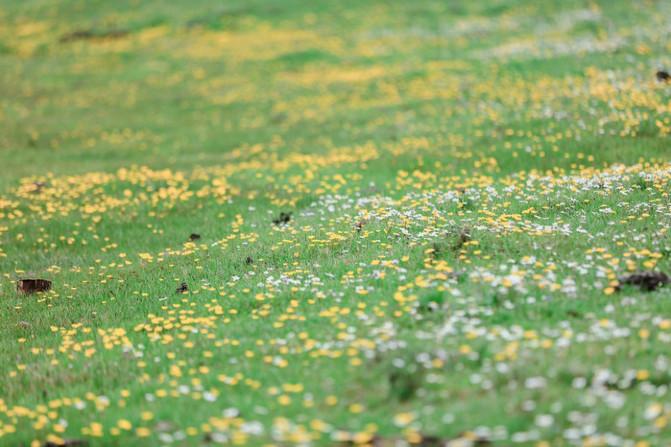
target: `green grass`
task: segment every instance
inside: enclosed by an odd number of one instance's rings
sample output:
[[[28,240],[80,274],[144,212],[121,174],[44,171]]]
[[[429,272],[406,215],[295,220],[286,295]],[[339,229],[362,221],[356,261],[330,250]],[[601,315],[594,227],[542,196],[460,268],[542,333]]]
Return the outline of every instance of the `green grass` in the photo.
[[[594,1],[336,2],[271,1],[190,2],[0,1],[0,319],[0,445],[41,445],[82,439],[92,446],[197,445],[406,445],[589,445],[656,446],[671,443],[669,392],[670,294],[665,286],[651,293],[618,283],[623,275],[640,270],[670,271],[671,85],[655,80],[656,70],[671,67],[667,2]],[[16,280],[28,277],[52,279],[51,292],[29,295],[16,292]],[[273,224],[282,211],[293,213],[288,225]],[[183,281],[190,290],[175,293]]]

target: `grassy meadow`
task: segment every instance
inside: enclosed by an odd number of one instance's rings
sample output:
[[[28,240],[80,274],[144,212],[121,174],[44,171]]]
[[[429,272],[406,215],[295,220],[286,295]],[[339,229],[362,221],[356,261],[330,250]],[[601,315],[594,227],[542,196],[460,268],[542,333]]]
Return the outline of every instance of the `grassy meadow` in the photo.
[[[301,1],[297,0],[0,0],[0,446],[9,446],[397,446],[599,446],[650,447],[671,445],[671,286],[650,289],[624,284],[625,275],[643,271],[671,272],[671,85],[658,70],[671,70],[671,2],[648,0]],[[17,290],[17,280],[42,277],[54,283],[50,291],[26,294]]]

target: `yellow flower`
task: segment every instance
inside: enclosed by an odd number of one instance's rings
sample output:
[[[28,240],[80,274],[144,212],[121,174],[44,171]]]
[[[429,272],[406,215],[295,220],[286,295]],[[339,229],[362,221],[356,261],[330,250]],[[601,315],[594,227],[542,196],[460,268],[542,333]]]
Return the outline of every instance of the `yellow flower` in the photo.
[[[413,421],[415,417],[413,413],[409,412],[401,412],[403,413],[399,413],[394,416],[394,424],[398,426],[405,426],[409,424]]]
[[[129,430],[133,427],[132,426],[131,422],[125,419],[120,419],[119,421],[118,419],[117,426],[121,429],[125,430]]]
[[[143,427],[138,427],[135,432],[138,437],[147,437],[151,435],[151,431],[149,428]]]

